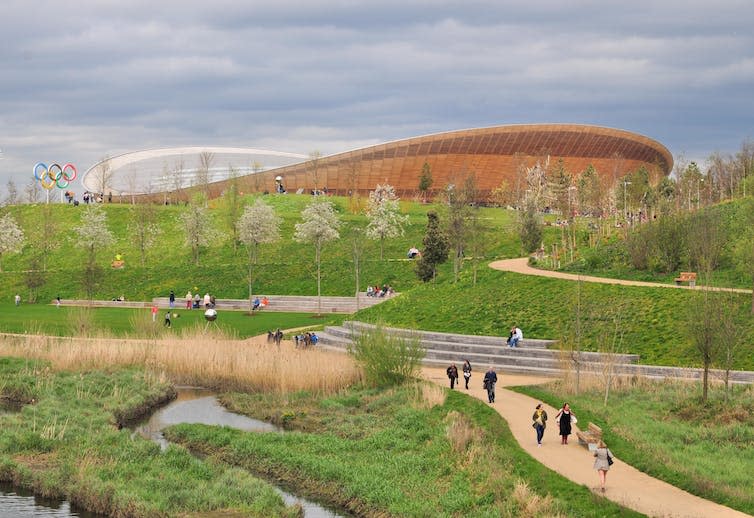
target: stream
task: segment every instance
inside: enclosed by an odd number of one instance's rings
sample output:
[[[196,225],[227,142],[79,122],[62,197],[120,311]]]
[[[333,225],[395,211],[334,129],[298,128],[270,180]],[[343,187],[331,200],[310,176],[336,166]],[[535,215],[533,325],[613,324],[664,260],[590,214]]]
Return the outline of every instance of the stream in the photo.
[[[191,388],[178,388],[178,397],[167,405],[154,412],[150,417],[131,426],[133,433],[154,441],[164,450],[169,445],[162,433],[163,428],[181,423],[226,426],[246,431],[283,433],[282,429],[268,423],[230,412],[218,402],[214,393],[203,389]],[[59,518],[97,518],[101,515],[78,510],[67,501],[41,498],[28,491],[6,483],[0,483],[0,518],[54,517]],[[288,488],[282,488],[269,481],[281,496],[287,505],[299,504],[303,509],[305,518],[342,518],[348,515],[338,513],[314,502],[292,494]],[[15,410],[12,408],[3,408],[0,404],[0,412]]]
[[[148,418],[130,427],[133,432],[156,442],[164,449],[169,445],[161,431],[170,426],[180,424],[202,424],[229,427],[245,431],[256,432],[275,432],[284,433],[281,428],[266,422],[230,412],[219,403],[214,393],[205,389],[186,387],[177,387],[177,398],[167,405],[159,409]],[[269,481],[276,489],[288,505],[300,504],[303,509],[305,518],[342,518],[347,515],[337,513],[316,503],[290,493],[290,489],[278,487],[276,482]]]

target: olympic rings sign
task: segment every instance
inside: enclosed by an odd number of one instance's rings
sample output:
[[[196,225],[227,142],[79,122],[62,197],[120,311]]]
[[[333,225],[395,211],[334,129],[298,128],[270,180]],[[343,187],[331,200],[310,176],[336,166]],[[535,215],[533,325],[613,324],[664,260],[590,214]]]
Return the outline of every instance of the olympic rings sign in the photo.
[[[77,169],[73,164],[68,163],[61,167],[58,163],[52,163],[49,167],[44,163],[40,162],[35,165],[33,169],[33,174],[35,179],[40,182],[41,186],[45,189],[49,190],[56,186],[61,189],[67,188],[72,181],[76,179],[77,175]]]

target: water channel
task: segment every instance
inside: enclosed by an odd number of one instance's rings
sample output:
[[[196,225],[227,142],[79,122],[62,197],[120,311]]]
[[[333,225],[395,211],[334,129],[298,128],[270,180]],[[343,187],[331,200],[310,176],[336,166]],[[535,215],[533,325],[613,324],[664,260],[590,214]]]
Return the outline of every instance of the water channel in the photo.
[[[226,426],[246,431],[261,432],[284,432],[272,424],[229,412],[217,400],[215,394],[203,389],[191,388],[179,388],[177,398],[169,404],[159,409],[148,418],[130,427],[133,433],[156,442],[164,449],[169,445],[161,432],[164,428],[181,423]],[[95,518],[101,516],[73,508],[69,502],[65,501],[43,499],[23,490],[8,484],[0,484],[0,518],[11,517],[65,517]],[[299,504],[303,509],[305,518],[342,518],[347,515],[337,513],[316,503],[291,494],[288,489],[274,486],[287,505]]]

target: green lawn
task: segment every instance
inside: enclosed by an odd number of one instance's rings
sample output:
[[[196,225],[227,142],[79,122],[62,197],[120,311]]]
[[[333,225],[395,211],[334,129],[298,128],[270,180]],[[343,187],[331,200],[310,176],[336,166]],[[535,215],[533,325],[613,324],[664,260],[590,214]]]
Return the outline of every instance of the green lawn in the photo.
[[[172,318],[172,329],[163,329],[164,310],[159,311],[156,324],[152,327],[150,309],[112,308],[88,308],[35,304],[23,304],[17,307],[12,304],[0,304],[0,332],[42,334],[61,336],[81,335],[83,326],[84,334],[95,335],[132,336],[140,330],[153,327],[166,336],[195,328],[202,330],[207,326],[203,311],[175,309],[172,311],[179,316]],[[277,328],[286,329],[335,323],[341,322],[345,315],[331,314],[320,317],[307,313],[259,312],[252,316],[240,311],[220,311],[217,320],[208,326],[216,327],[229,335],[244,338],[260,335]]]

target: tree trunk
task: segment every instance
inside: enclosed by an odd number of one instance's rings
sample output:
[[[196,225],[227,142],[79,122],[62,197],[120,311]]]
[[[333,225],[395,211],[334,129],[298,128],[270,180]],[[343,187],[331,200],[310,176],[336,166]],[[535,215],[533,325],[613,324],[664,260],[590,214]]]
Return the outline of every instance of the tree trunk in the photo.
[[[709,362],[705,362],[703,370],[703,401],[707,403],[708,397],[708,384],[709,366]]]
[[[317,244],[315,247],[316,253],[317,275],[317,294],[318,300],[317,304],[318,310],[317,316],[321,316],[322,313],[321,308],[321,279],[320,256],[320,249],[321,245]]]

